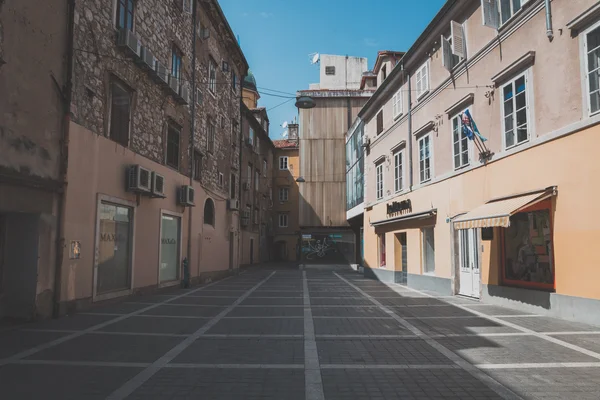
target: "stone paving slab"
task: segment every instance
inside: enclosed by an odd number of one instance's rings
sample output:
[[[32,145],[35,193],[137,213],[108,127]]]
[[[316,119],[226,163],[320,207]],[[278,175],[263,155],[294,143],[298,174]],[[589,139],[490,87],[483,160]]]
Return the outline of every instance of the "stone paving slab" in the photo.
[[[231,338],[225,339],[207,339],[201,338],[196,341],[181,354],[173,360],[173,363],[220,364],[304,364],[304,351],[302,339],[235,339]]]
[[[271,298],[273,299],[265,298],[255,298],[249,297],[239,304],[241,305],[265,306],[274,305],[288,305],[303,306],[303,298]]]
[[[523,327],[538,332],[556,332],[565,331],[569,332],[574,331],[599,331],[600,327],[593,326],[575,322],[566,321],[548,317],[528,317],[524,318],[516,317],[506,318],[500,317],[500,319]]]
[[[393,298],[382,298],[378,299],[380,303],[386,306],[392,306],[415,305],[445,305],[447,304],[438,299],[427,297],[413,297],[400,296]]]
[[[95,367],[40,365],[7,365],[0,368],[0,378],[1,398],[8,400],[103,400],[115,389],[139,372],[141,368]]]
[[[598,400],[600,396],[600,368],[550,368],[546,369],[514,369],[485,371],[491,376],[511,388],[525,399],[532,400]]]
[[[187,296],[171,301],[170,304],[175,304],[209,305],[218,305],[227,306],[233,304],[237,298],[233,297],[226,298],[206,297],[193,297]]]
[[[213,297],[211,296],[220,297],[225,296],[238,298],[244,294],[246,290],[242,289],[237,290],[204,290],[191,295],[189,297],[194,297],[198,296],[203,297]]]
[[[293,298],[298,297],[302,297],[302,292],[298,292],[278,291],[265,291],[261,292],[255,292],[250,295],[249,298],[253,298],[260,297],[264,298],[269,297],[273,297],[277,298],[282,297],[289,297]]]
[[[394,320],[386,320],[374,319],[370,320],[364,319],[314,319],[315,334],[358,335],[405,335],[411,333]]]
[[[315,307],[312,310],[313,319],[315,317],[388,317],[389,315],[378,308],[374,307]]]
[[[15,329],[0,333],[0,359],[16,354],[22,351],[26,350],[62,337],[67,335],[69,333],[36,331],[24,331],[20,329]]]
[[[304,310],[303,306],[289,307],[280,307],[258,306],[252,307],[238,307],[233,309],[227,316],[230,317],[240,317],[244,316],[251,317],[259,317],[290,316],[304,316]]]
[[[114,315],[105,315],[97,314],[99,315],[76,314],[76,315],[65,317],[58,319],[47,320],[34,323],[27,327],[30,329],[50,329],[73,330],[84,330],[94,326],[116,318]]]
[[[311,295],[311,305],[315,306],[336,305],[352,306],[353,305],[372,305],[373,303],[369,300],[364,298],[356,297],[342,298],[338,299],[332,298],[320,298],[313,299]]]
[[[600,334],[579,334],[575,335],[550,335],[560,340],[579,346],[583,348],[600,354]]]
[[[447,318],[417,319],[411,319],[410,323],[428,335],[445,334],[470,334],[493,333],[512,333],[521,332],[515,329],[487,319],[479,317],[474,317],[470,318],[463,318],[451,319]]]
[[[99,331],[114,332],[162,333],[171,334],[191,334],[203,326],[211,318],[205,317],[170,317],[168,318],[156,316],[146,316],[142,317],[132,316],[131,317],[110,325],[99,330]]]
[[[470,362],[476,364],[546,363],[551,362],[594,362],[600,360],[534,336],[510,336],[508,337],[477,337],[445,338],[435,339],[441,344],[453,351]]]
[[[181,338],[171,337],[141,336],[102,334],[85,334],[66,342],[41,351],[27,358],[34,360],[90,361],[113,362],[153,362],[159,358],[182,340]]]
[[[407,339],[399,340],[389,339],[377,340],[355,339],[351,340],[335,339],[323,340],[318,338],[317,342],[320,364],[363,364],[373,365],[390,364],[394,365],[411,364],[417,365],[432,364],[452,364],[452,361],[430,346],[422,339]]]
[[[481,399],[502,399],[481,382],[462,370],[381,370],[377,369],[365,370],[326,370],[322,371],[325,400],[359,400],[366,399],[389,400],[408,399],[412,400],[439,399],[468,400]]]
[[[507,308],[493,305],[474,304],[469,304],[464,306],[474,311],[483,313],[490,316],[505,315],[529,315],[532,314],[524,311]]]
[[[459,317],[470,316],[477,317],[475,314],[457,307],[450,305],[445,306],[425,306],[419,307],[399,306],[388,307],[396,314],[401,317],[451,317],[449,316]]]
[[[303,319],[284,319],[258,319],[224,319],[220,321],[207,332],[209,334],[291,334],[304,334],[304,324]]]
[[[208,317],[213,317],[217,315],[225,309],[225,306],[199,306],[197,307],[193,306],[171,305],[162,305],[142,313],[141,315],[160,315],[183,316]]]
[[[139,302],[132,298],[130,302],[125,302],[114,304],[109,304],[97,306],[90,309],[85,312],[89,314],[96,313],[107,313],[124,314],[128,314],[148,307],[151,304],[145,304],[139,300]]]

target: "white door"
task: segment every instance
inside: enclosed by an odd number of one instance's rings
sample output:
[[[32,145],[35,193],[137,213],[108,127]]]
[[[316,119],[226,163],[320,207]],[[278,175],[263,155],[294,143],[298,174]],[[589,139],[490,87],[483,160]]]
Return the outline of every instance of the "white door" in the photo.
[[[479,238],[479,229],[469,229],[467,230],[459,230],[459,255],[460,271],[459,294],[476,298],[480,298],[480,264],[478,248]]]

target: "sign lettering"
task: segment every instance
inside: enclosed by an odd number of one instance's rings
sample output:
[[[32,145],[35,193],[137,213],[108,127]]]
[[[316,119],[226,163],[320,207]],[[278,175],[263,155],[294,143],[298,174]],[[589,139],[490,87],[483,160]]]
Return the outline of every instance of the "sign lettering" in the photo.
[[[411,200],[409,199],[398,202],[394,202],[387,204],[387,214],[391,214],[401,212],[408,210],[412,210],[412,207]]]

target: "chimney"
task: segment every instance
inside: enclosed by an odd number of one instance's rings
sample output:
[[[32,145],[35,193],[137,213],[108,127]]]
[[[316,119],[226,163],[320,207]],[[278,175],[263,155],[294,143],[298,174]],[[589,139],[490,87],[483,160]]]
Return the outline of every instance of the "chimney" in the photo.
[[[288,140],[293,141],[297,141],[298,139],[299,125],[297,124],[289,124],[288,127]]]

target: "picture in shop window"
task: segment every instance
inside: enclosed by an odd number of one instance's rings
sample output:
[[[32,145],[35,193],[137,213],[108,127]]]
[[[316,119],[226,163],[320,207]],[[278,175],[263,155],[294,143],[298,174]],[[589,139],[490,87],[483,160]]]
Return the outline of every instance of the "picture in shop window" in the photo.
[[[548,209],[519,213],[511,217],[511,226],[505,229],[504,242],[505,261],[504,276],[505,280],[511,282],[529,284],[536,286],[544,286],[551,288],[554,283],[553,263],[552,256],[552,243],[550,213]]]

